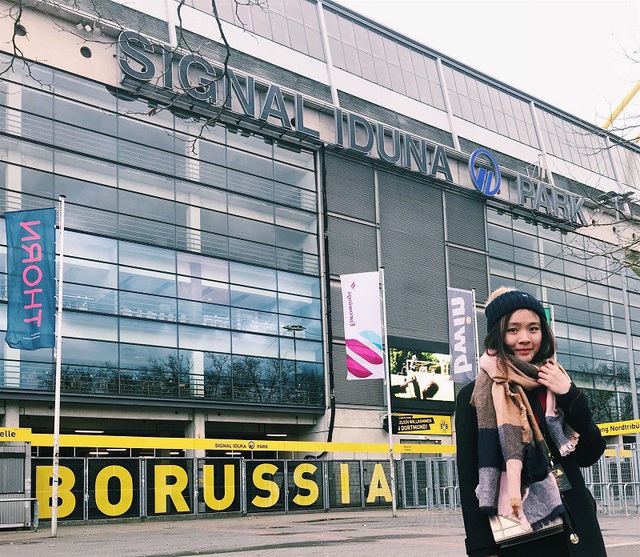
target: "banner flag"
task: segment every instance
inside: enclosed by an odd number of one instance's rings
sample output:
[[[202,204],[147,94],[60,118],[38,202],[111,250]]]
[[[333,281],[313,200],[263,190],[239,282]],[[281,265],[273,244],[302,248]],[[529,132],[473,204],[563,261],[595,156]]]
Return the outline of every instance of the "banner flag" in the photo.
[[[379,272],[358,273],[360,274],[341,275],[347,367],[348,373],[347,379],[384,379],[385,374],[384,369],[380,299]]]
[[[477,374],[476,333],[473,296],[473,292],[454,288],[447,288],[448,305],[449,339],[451,358],[450,371],[453,381],[459,383],[467,383],[475,379]]]
[[[24,350],[35,350],[41,348],[53,348],[55,344],[54,328],[55,316],[55,232],[56,210],[52,208],[38,210],[11,212],[5,213],[7,244],[7,295],[8,301],[6,343],[12,348]]]

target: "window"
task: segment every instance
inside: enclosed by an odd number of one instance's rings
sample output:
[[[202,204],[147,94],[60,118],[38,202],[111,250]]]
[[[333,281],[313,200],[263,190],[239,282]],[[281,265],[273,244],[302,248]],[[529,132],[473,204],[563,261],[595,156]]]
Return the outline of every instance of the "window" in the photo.
[[[609,177],[614,179],[608,152],[604,138],[590,130],[575,123],[563,119],[558,116],[540,108],[536,108],[541,131],[548,152],[553,155],[564,160],[587,168],[596,173]]]
[[[320,60],[325,61],[320,38],[319,23],[315,3],[307,0],[289,0],[284,1],[270,0],[266,6],[258,3],[254,5],[243,3],[238,3],[234,0],[218,0],[216,4],[220,18],[244,29]],[[189,0],[189,4],[205,12],[211,13],[211,3],[201,0]]]
[[[454,115],[533,147],[539,147],[535,132],[533,120],[529,103],[491,85],[464,73],[456,68],[443,64],[445,80],[448,89]]]
[[[445,110],[444,101],[435,59],[424,53],[404,45],[394,39],[350,19],[346,16],[324,7],[325,18],[333,63],[337,67],[421,102],[426,103],[441,110]]]

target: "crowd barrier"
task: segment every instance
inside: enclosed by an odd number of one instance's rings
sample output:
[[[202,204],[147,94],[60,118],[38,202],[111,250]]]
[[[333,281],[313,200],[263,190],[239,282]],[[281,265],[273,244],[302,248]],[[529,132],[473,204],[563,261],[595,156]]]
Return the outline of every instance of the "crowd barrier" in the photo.
[[[388,460],[304,460],[221,458],[192,459],[186,458],[62,458],[60,464],[59,499],[59,518],[67,520],[87,520],[111,518],[141,518],[161,515],[322,511],[340,508],[390,507],[392,502]],[[456,509],[460,504],[455,457],[403,458],[396,462],[398,508]],[[604,457],[592,467],[583,470],[587,486],[594,496],[600,511],[607,514],[638,514],[640,510],[640,471],[637,445],[627,445]],[[50,459],[32,458],[33,496],[39,504],[41,520],[51,517],[50,485],[52,468]]]
[[[221,458],[150,457],[108,458],[75,457],[60,459],[58,494],[58,517],[63,520],[86,520],[117,518],[143,518],[161,515],[322,511],[341,508],[392,507],[390,463],[388,459],[368,460],[330,459],[301,458],[297,459],[269,458],[260,458],[259,452],[255,458],[225,457]],[[461,505],[454,447],[444,445],[419,448],[399,445],[402,450],[394,461],[398,508],[456,509]],[[29,444],[0,443],[1,461],[7,472],[0,484],[0,526],[18,521],[27,525],[51,518],[52,458],[29,457]],[[600,512],[607,514],[640,514],[640,445],[629,444],[609,447],[601,459],[591,467],[583,469],[586,484],[593,495]],[[269,445],[262,442],[234,441],[240,450],[246,445],[253,450],[268,449]],[[175,440],[169,442],[190,444],[195,440]],[[20,495],[17,483],[28,487]],[[281,450],[291,449],[294,444],[282,444]],[[26,465],[21,481],[17,472]],[[370,448],[379,452],[382,448],[375,443]],[[71,436],[65,442],[71,444],[77,437]],[[137,443],[153,441],[140,438]],[[109,438],[109,444],[116,442],[116,438]],[[206,440],[215,445],[220,441]]]
[[[347,507],[362,508],[391,505],[392,497],[389,479],[389,461],[361,460],[338,461],[316,460],[252,460],[237,458],[190,459],[186,458],[61,458],[59,467],[58,502],[58,518],[65,520],[83,520],[144,517],[185,514],[257,513],[270,512],[319,511]],[[51,459],[32,458],[33,495],[38,502],[41,520],[51,518],[51,494],[52,472]]]

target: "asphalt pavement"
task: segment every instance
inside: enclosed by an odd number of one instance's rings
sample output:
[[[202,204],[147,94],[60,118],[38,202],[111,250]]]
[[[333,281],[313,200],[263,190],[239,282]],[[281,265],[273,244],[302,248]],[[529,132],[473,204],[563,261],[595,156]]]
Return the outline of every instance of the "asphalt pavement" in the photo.
[[[43,521],[40,531],[18,530],[0,530],[0,557],[195,557],[227,555],[238,557],[344,557],[358,555],[375,557],[464,557],[464,533],[460,511],[415,509],[411,510],[400,509],[394,519],[390,509],[342,510],[323,513],[285,514],[269,514],[204,518],[179,518],[121,522],[108,521],[89,524],[59,523],[57,538],[52,538],[49,524]],[[609,557],[637,557],[640,553],[640,515],[600,517]]]

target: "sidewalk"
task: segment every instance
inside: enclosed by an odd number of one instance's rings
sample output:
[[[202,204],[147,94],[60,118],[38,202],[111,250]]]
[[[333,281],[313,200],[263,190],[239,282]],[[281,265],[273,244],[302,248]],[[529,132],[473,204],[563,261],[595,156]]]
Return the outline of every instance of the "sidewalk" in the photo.
[[[67,523],[58,526],[58,538],[51,538],[49,523],[43,523],[41,531],[0,531],[0,557],[175,557],[231,555],[238,557],[282,557],[343,557],[357,555],[372,557],[464,557],[464,533],[460,511],[427,510],[423,509],[399,510],[397,518],[392,518],[390,508],[362,511],[332,511],[327,513],[273,514],[195,519],[150,520],[143,522],[109,522],[88,525]],[[640,517],[599,517],[611,557],[630,557],[640,554]]]

